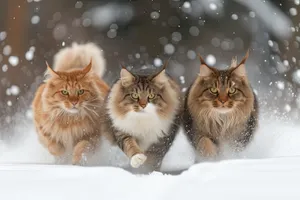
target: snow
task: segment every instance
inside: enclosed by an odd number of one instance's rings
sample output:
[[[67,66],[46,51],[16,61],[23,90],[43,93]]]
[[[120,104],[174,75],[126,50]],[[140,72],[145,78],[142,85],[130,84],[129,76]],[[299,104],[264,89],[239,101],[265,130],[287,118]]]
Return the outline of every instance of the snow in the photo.
[[[82,8],[83,4],[82,1],[77,1],[75,5],[75,8],[79,9]]]
[[[10,56],[8,60],[9,63],[13,66],[17,66],[19,63],[19,58],[16,56]]]
[[[210,54],[206,57],[206,61],[208,65],[212,66],[216,64],[216,59],[214,55]]]
[[[188,58],[192,60],[194,60],[197,56],[195,52],[196,51],[190,50],[188,50],[187,55]]]
[[[156,67],[160,67],[163,63],[161,59],[159,58],[155,58],[154,60],[154,64]]]
[[[3,51],[3,55],[7,55],[6,56],[10,55],[12,50],[11,46],[7,45],[5,47],[4,45]]]
[[[210,3],[209,6],[210,9],[213,10],[217,10],[217,5],[214,3]]]
[[[153,11],[153,13],[152,11],[150,15],[151,19],[153,19],[154,20],[159,18],[160,16],[159,12],[155,11]]]
[[[2,41],[7,37],[7,33],[3,31],[1,32],[0,33],[0,41]]]
[[[296,16],[297,14],[297,9],[295,8],[290,8],[290,10],[289,11],[292,16]]]
[[[165,53],[170,55],[174,53],[175,52],[175,48],[174,45],[169,43],[170,44],[166,44],[164,47],[164,49]]]
[[[112,39],[113,37],[114,39],[117,35],[117,31],[115,29],[111,29],[107,32],[107,36]]]
[[[200,32],[198,28],[199,27],[193,26],[191,26],[189,30],[189,33],[193,36],[198,36]]]
[[[40,21],[40,17],[36,15],[31,18],[31,23],[34,24],[38,24]]]
[[[231,17],[233,20],[237,20],[238,19],[238,15],[236,14],[232,14]]]
[[[0,165],[0,179],[1,196],[3,200],[17,200],[21,199],[40,200],[63,200],[67,199],[78,200],[88,199],[91,200],[97,199],[124,200],[131,199],[129,200],[141,199],[150,200],[154,199],[158,200],[171,199],[175,200],[184,199],[208,199],[212,200],[227,199],[236,200],[271,199],[287,199],[292,200],[300,198],[299,186],[298,182],[300,177],[300,158],[283,158],[260,160],[239,161],[237,160],[214,163],[199,164],[192,167],[187,171],[177,176],[163,175],[159,173],[155,173],[150,176],[135,176],[121,169],[109,167],[101,167],[85,168],[69,166],[29,165]]]

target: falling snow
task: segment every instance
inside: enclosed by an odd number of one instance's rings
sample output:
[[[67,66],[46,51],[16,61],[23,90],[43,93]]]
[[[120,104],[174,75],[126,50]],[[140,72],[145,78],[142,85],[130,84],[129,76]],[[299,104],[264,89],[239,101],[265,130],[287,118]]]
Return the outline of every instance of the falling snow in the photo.
[[[7,72],[8,68],[8,67],[5,63],[2,67],[2,71],[5,72]]]
[[[31,18],[31,23],[34,24],[38,24],[40,21],[40,17],[36,15]]]
[[[238,19],[238,15],[236,14],[232,14],[231,18],[234,20],[237,20]]]
[[[210,9],[213,10],[217,10],[217,5],[214,3],[210,3],[209,6]]]
[[[8,60],[11,65],[13,66],[17,66],[19,63],[19,58],[16,56],[10,56]]]
[[[11,54],[12,49],[10,45],[6,45],[5,47],[4,45],[3,51],[3,55],[6,55],[7,56]]]
[[[157,19],[161,16],[160,15],[157,11],[153,11],[152,13],[151,11],[150,17],[153,19]]]
[[[173,44],[168,44],[166,45],[165,45],[164,49],[165,53],[170,55],[174,53],[175,52],[175,48]]]
[[[7,35],[7,33],[3,31],[4,32],[0,32],[0,41],[2,41],[6,39]]]
[[[83,4],[81,1],[77,1],[75,5],[75,8],[79,9],[82,8]]]
[[[210,56],[209,54],[206,58],[206,63],[211,66],[215,65],[216,64],[216,60],[215,56],[210,54]]]
[[[190,49],[187,53],[187,57],[191,60],[194,60],[196,58],[196,54],[195,51],[191,50]]]
[[[290,8],[290,10],[289,11],[292,16],[296,16],[297,14],[297,9],[295,8]]]
[[[155,58],[154,61],[154,66],[158,67],[162,66],[162,60],[159,58]]]
[[[200,31],[199,31],[198,27],[194,26],[192,26],[191,28],[190,26],[189,33],[193,36],[198,36]]]

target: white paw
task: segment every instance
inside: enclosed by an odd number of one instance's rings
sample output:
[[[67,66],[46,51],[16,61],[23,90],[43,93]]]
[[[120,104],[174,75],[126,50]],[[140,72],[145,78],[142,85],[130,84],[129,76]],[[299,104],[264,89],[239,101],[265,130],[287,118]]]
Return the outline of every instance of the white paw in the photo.
[[[144,154],[140,153],[135,155],[131,158],[131,159],[130,163],[133,168],[138,168],[142,165],[143,165],[147,158]]]

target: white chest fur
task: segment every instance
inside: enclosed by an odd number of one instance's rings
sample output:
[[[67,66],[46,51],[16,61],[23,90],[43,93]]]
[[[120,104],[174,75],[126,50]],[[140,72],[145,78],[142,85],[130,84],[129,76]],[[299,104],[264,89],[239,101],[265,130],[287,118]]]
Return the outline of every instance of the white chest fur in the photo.
[[[154,105],[150,103],[144,109],[142,112],[138,112],[132,111],[128,113],[122,118],[114,116],[114,113],[109,113],[113,119],[113,126],[121,131],[129,134],[136,138],[139,145],[142,150],[147,150],[150,146],[158,141],[163,136],[168,133],[172,120],[161,119],[157,114],[156,109]]]

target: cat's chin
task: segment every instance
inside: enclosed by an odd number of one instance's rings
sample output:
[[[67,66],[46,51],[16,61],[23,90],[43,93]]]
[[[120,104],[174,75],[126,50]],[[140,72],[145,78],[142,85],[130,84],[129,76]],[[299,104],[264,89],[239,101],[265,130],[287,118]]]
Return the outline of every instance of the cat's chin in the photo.
[[[70,108],[72,109],[66,109],[67,112],[71,114],[75,114],[79,113],[79,109],[75,108]]]
[[[232,108],[220,107],[215,109],[218,113],[223,114],[224,114],[228,113],[232,111]]]

